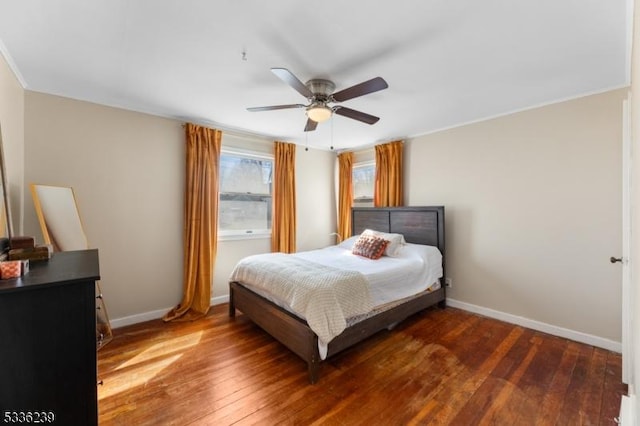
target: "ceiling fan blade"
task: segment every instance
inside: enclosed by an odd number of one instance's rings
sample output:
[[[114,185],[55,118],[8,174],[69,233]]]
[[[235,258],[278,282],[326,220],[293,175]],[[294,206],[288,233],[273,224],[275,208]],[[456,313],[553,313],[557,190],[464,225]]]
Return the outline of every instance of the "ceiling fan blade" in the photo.
[[[283,68],[271,68],[271,70],[276,76],[299,92],[303,96],[306,98],[312,98],[313,94],[305,84],[301,82],[298,78],[287,69]]]
[[[335,114],[341,115],[346,117],[366,123],[371,125],[376,123],[380,119],[378,117],[345,107],[339,106],[334,109]]]
[[[247,108],[247,110],[252,112],[265,111],[276,110],[285,109],[298,108],[305,107],[305,105],[301,104],[290,104],[286,105],[267,106],[261,107],[253,107]]]
[[[315,131],[318,123],[310,119],[308,119],[304,130],[306,132],[311,131]]]
[[[342,90],[333,94],[332,96],[335,101],[341,102],[364,95],[388,88],[388,84],[383,78],[379,77],[375,77],[375,78]]]

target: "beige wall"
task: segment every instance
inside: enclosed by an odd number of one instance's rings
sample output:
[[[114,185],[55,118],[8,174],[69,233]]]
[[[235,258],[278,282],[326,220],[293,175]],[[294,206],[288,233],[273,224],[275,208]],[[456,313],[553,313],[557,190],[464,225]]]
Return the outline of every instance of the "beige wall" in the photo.
[[[111,318],[118,325],[156,317],[180,301],[182,285],[182,231],[184,176],[184,136],[181,122],[49,95],[26,91],[26,182],[70,186],[74,188],[90,245],[100,249],[102,286]],[[333,208],[328,182],[332,175],[333,152],[299,149],[297,154],[298,224],[298,247],[305,249],[330,244],[329,233],[335,229],[335,219],[317,215],[318,209]],[[227,279],[235,263],[246,255],[270,251],[269,240],[219,241],[213,285],[213,299],[224,300],[228,294]],[[237,137],[224,135],[222,144],[271,152],[272,143],[258,139],[244,141]],[[28,234],[41,236],[30,194],[26,196],[25,225]]]
[[[2,133],[3,150],[5,155],[6,175],[8,183],[10,203],[13,218],[14,234],[18,235],[22,233],[22,216],[24,157],[24,111],[25,99],[24,90],[5,60],[0,53],[0,125]]]
[[[25,232],[42,240],[28,187],[30,183],[70,186],[74,188],[81,216],[90,246],[100,249],[101,282],[110,316],[115,319],[169,307],[180,301],[182,274],[182,206],[184,155],[183,132],[180,122],[45,94],[27,91],[25,115],[25,183]]]
[[[447,296],[458,301],[619,342],[621,337],[621,269],[609,263],[609,257],[621,253],[621,156],[622,100],[626,91],[620,90],[543,107],[414,139],[406,142],[406,200],[409,205],[446,205],[447,272],[454,282]]]
[[[336,208],[333,184],[335,153],[330,151],[323,151],[312,149],[306,151],[299,145],[296,150],[296,161],[297,239],[296,243],[298,251],[311,250],[334,244],[335,238],[329,234],[335,232],[337,228],[335,214]]]

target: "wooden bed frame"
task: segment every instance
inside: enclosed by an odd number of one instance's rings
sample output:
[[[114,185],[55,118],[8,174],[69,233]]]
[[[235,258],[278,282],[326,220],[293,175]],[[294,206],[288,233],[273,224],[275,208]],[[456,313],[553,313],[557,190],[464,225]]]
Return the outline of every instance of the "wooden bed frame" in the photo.
[[[327,358],[350,347],[383,329],[390,329],[404,319],[426,308],[438,304],[441,308],[445,307],[444,266],[445,253],[444,222],[444,206],[427,207],[354,208],[352,208],[352,221],[353,235],[359,234],[366,229],[373,229],[378,231],[403,234],[407,242],[437,246],[443,255],[443,272],[442,285],[440,289],[411,299],[404,303],[358,322],[347,328],[330,342],[328,346]],[[310,383],[316,383],[318,379],[319,367],[321,360],[318,347],[318,337],[309,327],[305,321],[250,290],[239,282],[230,282],[229,316],[234,318],[236,309],[240,310],[255,323],[307,362]]]

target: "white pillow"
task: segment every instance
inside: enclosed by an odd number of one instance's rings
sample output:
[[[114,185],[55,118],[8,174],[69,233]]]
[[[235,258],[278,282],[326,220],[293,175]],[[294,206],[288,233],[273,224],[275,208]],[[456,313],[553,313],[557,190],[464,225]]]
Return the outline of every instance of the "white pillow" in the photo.
[[[384,255],[391,257],[398,257],[403,246],[407,244],[402,234],[392,233],[386,233],[369,229],[366,229],[363,233],[363,235],[372,235],[380,237],[390,241],[385,250]]]

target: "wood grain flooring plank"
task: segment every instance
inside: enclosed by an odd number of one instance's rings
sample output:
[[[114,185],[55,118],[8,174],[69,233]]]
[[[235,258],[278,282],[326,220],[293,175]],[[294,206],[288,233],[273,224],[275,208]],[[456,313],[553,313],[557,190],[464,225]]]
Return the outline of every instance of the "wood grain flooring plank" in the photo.
[[[586,417],[587,413],[581,410],[584,391],[589,379],[588,374],[590,361],[595,348],[591,346],[583,345],[578,346],[576,363],[572,372],[571,379],[561,407],[557,423],[561,425],[578,425],[591,424],[595,421]]]

